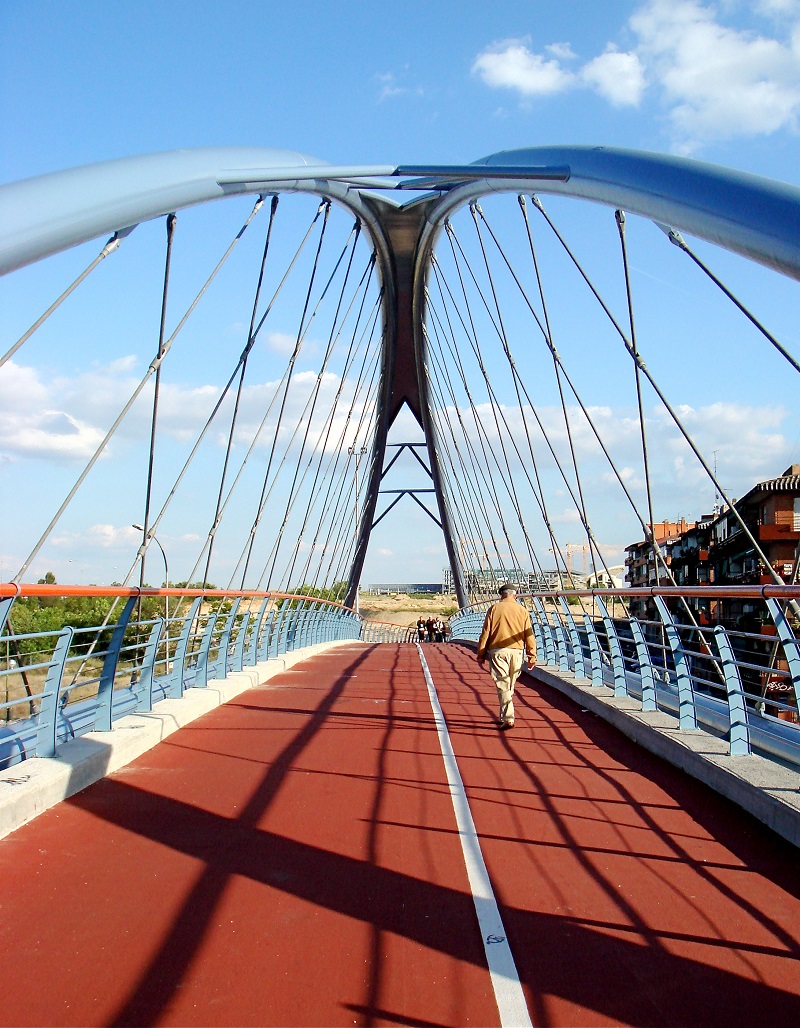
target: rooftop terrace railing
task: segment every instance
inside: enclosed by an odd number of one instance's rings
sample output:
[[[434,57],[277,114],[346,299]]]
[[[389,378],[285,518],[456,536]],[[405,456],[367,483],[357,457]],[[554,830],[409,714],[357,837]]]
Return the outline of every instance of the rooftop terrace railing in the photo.
[[[205,688],[210,682],[306,646],[337,641],[397,642],[409,639],[410,628],[365,621],[359,614],[341,604],[309,596],[270,592],[232,592],[216,590],[79,587],[0,585],[0,769],[33,756],[52,756],[66,741],[94,730],[110,731],[115,721],[129,713],[149,711],[158,700],[181,697],[187,688]]]
[[[797,610],[800,586],[777,586],[722,588],[707,586],[684,591],[673,587],[643,589],[541,592],[518,597],[529,608],[537,647],[537,663],[590,681],[593,687],[610,687],[616,696],[636,697],[644,710],[661,710],[675,716],[682,731],[701,729],[729,741],[731,755],[757,754],[800,768],[800,647]],[[453,640],[478,640],[489,600],[463,608],[449,620]],[[642,616],[629,616],[633,604]]]

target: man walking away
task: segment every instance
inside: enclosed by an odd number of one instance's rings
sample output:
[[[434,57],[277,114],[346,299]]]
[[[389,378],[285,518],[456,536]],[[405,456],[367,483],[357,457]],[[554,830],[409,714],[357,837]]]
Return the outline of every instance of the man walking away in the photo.
[[[499,716],[499,725],[502,730],[514,726],[513,696],[515,685],[522,669],[523,652],[527,652],[528,666],[533,668],[536,657],[536,648],[529,611],[516,600],[516,587],[510,583],[506,583],[499,588],[500,601],[492,605],[487,611],[477,649],[477,661],[482,668],[488,655],[491,674],[497,688],[500,709]]]

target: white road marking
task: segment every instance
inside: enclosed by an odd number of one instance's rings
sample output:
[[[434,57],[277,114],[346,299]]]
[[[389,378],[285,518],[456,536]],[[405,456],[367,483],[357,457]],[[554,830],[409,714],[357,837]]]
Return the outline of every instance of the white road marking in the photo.
[[[532,1025],[524,994],[483,857],[478,837],[435,686],[421,646],[416,643],[427,686],[445,767],[466,867],[501,1022],[502,1028],[527,1028]]]

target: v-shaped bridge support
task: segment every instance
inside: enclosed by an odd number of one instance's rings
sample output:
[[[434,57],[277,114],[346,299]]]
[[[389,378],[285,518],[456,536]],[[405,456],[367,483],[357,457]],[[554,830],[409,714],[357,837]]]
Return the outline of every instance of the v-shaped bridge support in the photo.
[[[432,236],[428,215],[439,198],[424,199],[400,208],[378,198],[364,196],[373,213],[383,237],[379,253],[383,286],[384,337],[375,440],[369,468],[367,490],[353,562],[344,603],[352,607],[355,602],[371,531],[374,526],[376,506],[384,469],[388,432],[403,406],[407,405],[424,433],[433,488],[458,601],[463,606],[469,601],[464,576],[455,545],[455,534],[443,486],[425,366],[425,341],[423,329],[425,287]]]

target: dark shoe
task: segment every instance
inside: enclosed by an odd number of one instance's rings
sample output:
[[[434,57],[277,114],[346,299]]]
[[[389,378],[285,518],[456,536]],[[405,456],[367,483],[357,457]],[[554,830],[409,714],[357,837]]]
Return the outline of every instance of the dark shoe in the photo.
[[[499,726],[501,730],[505,730],[511,728],[513,728],[515,723],[513,719],[506,721],[502,721]]]

